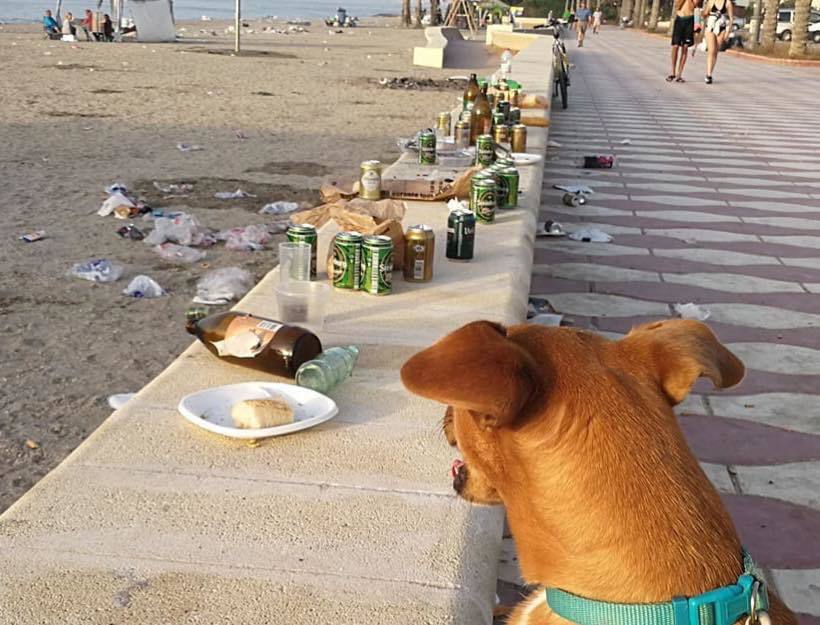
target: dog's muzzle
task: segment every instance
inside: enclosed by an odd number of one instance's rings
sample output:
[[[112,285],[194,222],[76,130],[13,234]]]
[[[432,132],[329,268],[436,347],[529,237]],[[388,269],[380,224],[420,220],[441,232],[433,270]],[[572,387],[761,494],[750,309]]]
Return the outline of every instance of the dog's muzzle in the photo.
[[[454,459],[451,465],[450,473],[453,480],[453,487],[456,492],[460,494],[466,485],[467,475],[466,465],[461,459]]]

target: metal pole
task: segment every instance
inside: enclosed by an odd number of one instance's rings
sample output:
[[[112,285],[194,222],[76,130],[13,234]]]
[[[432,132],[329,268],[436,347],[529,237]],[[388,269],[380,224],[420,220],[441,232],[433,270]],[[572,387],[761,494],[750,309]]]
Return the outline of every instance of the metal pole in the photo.
[[[236,0],[235,11],[235,53],[240,54],[240,38],[241,16],[241,0]]]

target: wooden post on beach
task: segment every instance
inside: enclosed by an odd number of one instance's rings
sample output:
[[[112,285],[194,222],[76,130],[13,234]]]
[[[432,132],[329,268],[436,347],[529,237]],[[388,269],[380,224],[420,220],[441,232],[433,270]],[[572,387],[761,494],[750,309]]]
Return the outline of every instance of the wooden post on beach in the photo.
[[[240,53],[240,38],[241,16],[241,0],[236,0],[235,11],[235,53],[238,54]]]

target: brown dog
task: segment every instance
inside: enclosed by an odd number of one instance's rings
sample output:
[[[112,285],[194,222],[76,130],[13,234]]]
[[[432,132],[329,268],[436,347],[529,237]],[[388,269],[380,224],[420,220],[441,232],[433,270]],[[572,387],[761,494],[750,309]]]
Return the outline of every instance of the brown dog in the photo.
[[[460,449],[465,461],[453,463],[454,488],[463,498],[476,503],[505,505],[524,579],[530,584],[561,589],[583,597],[617,603],[669,602],[673,597],[690,597],[736,582],[743,571],[740,539],[720,498],[693,455],[670,408],[684,399],[697,379],[704,375],[720,389],[740,383],[745,367],[701,322],[671,319],[634,328],[623,340],[611,341],[587,331],[527,325],[506,328],[486,321],[468,324],[413,357],[401,368],[402,381],[410,391],[448,405],[443,429],[449,442]],[[551,611],[541,587],[517,607],[508,622],[518,625],[555,625],[568,622]],[[771,620],[776,625],[796,624],[795,616],[769,591]]]

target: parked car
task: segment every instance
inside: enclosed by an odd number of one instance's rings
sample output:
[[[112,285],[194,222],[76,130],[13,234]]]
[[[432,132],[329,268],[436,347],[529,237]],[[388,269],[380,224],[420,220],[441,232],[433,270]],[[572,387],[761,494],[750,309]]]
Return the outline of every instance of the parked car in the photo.
[[[794,19],[794,9],[780,9],[778,12],[778,17],[776,30],[776,34],[778,38],[784,41],[790,41],[793,35]],[[809,39],[816,43],[820,43],[820,12],[812,11],[809,17]]]

